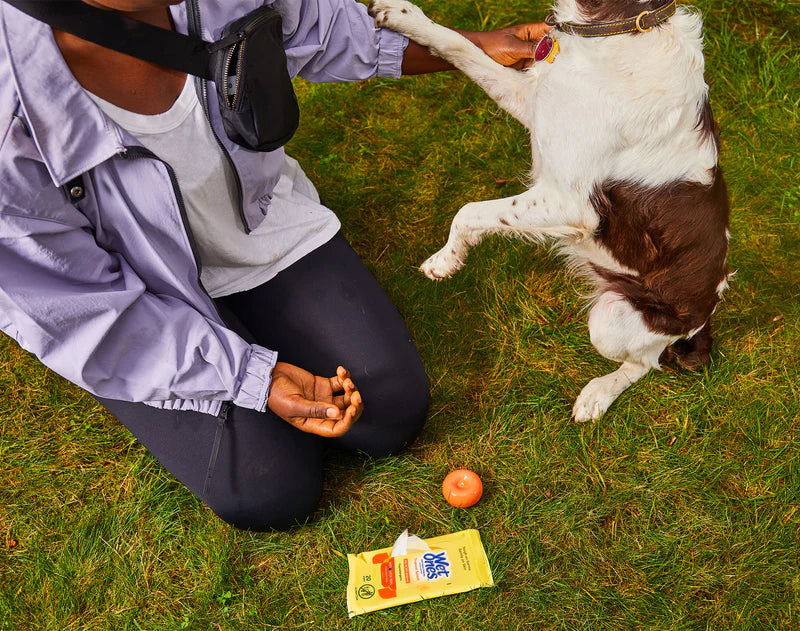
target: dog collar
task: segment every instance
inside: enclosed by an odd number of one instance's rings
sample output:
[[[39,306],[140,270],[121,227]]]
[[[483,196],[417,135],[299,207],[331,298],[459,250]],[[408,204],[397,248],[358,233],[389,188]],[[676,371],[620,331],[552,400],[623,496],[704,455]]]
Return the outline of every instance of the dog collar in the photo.
[[[655,26],[667,20],[674,15],[677,9],[677,0],[671,0],[658,9],[651,11],[643,11],[638,16],[624,20],[597,24],[580,24],[568,22],[557,22],[553,14],[548,15],[545,21],[548,24],[565,33],[585,37],[602,37],[636,32],[643,33],[651,31]]]

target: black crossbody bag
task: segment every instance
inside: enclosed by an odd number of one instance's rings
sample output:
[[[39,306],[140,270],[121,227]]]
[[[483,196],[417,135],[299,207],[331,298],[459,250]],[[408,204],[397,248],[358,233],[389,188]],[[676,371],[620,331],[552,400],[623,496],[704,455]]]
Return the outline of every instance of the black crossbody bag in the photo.
[[[182,34],[133,20],[120,13],[99,9],[77,0],[5,0],[8,4],[53,27],[102,46],[172,69],[213,81],[216,86],[219,108],[227,136],[234,142],[250,150],[270,152],[286,144],[294,134],[299,124],[299,109],[287,68],[286,55],[283,47],[281,15],[273,8],[261,7],[227,25],[218,41],[211,43],[194,36]]]

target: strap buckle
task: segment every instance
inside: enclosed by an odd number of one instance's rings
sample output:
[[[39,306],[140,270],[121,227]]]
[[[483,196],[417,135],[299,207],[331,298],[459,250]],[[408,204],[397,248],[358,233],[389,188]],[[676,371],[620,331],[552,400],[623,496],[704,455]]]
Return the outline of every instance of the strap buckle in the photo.
[[[642,23],[643,18],[651,14],[653,12],[645,10],[638,15],[635,21],[635,25],[638,32],[642,33],[646,33],[652,31],[653,27],[651,26],[647,28],[643,28]]]

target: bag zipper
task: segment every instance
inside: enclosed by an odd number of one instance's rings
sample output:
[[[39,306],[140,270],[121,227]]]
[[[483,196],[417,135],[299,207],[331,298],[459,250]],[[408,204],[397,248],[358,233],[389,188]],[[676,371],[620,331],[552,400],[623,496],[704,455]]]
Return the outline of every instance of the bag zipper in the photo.
[[[252,231],[249,226],[244,213],[244,199],[243,188],[239,174],[231,157],[228,151],[218,136],[212,125],[208,100],[208,89],[207,80],[196,76],[195,82],[200,84],[201,90],[201,103],[212,134],[226,159],[234,175],[238,196],[238,211],[245,233],[249,235]],[[201,25],[199,8],[196,0],[188,0],[187,5],[188,28],[189,33],[197,37],[201,37]],[[223,86],[223,89],[227,90],[227,86]]]
[[[235,39],[230,50],[226,55],[224,71],[223,75],[226,83],[225,90],[226,102],[229,108],[235,109],[239,101],[240,87],[243,78],[242,73],[244,66],[243,60],[246,52],[246,43],[248,35],[258,28],[263,23],[275,19],[275,13],[266,13],[258,16],[256,18],[242,26],[235,35]],[[229,99],[227,82],[230,74],[230,69],[233,58],[238,51],[238,56],[236,72],[236,78],[235,91],[233,99]],[[232,37],[232,33],[227,33],[218,44],[228,40]],[[196,23],[199,30],[199,8]]]
[[[240,90],[240,86],[242,79],[241,73],[243,64],[242,60],[245,52],[246,36],[243,33],[241,38],[231,49],[226,56],[225,66],[223,75],[226,82],[226,102],[231,109],[235,109],[238,101]],[[238,49],[239,54],[237,62],[236,75],[236,82],[234,88],[234,93],[232,101],[228,95],[227,84],[230,73],[230,68],[232,60]]]

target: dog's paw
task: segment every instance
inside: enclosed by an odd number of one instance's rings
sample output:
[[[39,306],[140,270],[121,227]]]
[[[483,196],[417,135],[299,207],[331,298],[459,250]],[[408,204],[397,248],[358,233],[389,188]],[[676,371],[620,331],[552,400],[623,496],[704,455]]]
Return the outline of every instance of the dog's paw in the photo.
[[[462,267],[463,263],[454,252],[446,248],[441,250],[429,258],[420,266],[420,270],[430,279],[439,281],[450,277]]]
[[[418,24],[422,21],[429,22],[423,11],[415,5],[405,0],[371,0],[368,10],[370,15],[375,18],[376,26],[393,30],[408,36],[413,35],[413,25]]]
[[[616,399],[618,395],[608,390],[606,381],[604,377],[598,377],[589,382],[583,389],[579,395],[573,407],[572,416],[575,421],[581,423],[598,420],[607,411],[610,406]]]

